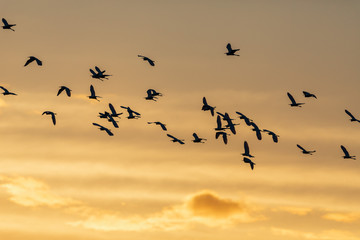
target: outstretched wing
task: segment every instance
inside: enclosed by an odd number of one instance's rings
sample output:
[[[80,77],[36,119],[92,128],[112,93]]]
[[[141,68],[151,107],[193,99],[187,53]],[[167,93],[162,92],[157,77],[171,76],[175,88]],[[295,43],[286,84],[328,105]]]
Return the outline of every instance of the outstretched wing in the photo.
[[[193,138],[194,136],[195,140],[199,139],[198,135],[195,133],[193,133]]]
[[[278,142],[278,136],[276,134],[272,134],[273,141],[276,143]]]
[[[91,69],[89,69],[92,74],[92,75],[96,75],[96,73]]]
[[[221,118],[218,114],[217,119],[217,128],[221,128],[222,127]]]
[[[42,66],[42,61],[37,58],[35,58],[36,61],[39,66]]]
[[[4,18],[2,18],[2,22],[3,22],[5,26],[9,25],[6,19]]]
[[[349,156],[349,154],[346,148],[342,145],[341,144],[341,148],[345,155],[345,156]]]
[[[204,105],[208,105],[207,102],[206,98],[204,96],[203,99],[203,103]]]
[[[96,66],[95,65],[95,70],[100,74],[102,74],[101,70]]]
[[[59,96],[65,88],[61,87],[58,91],[57,96]]]
[[[249,147],[247,141],[244,141],[244,147],[245,155],[249,155],[250,154]]]
[[[227,134],[226,133],[221,134],[223,135],[223,140],[226,145],[228,141]]]
[[[9,91],[5,88],[1,86],[0,87],[5,93]]]
[[[260,139],[261,141],[262,137],[261,132],[257,127],[256,134],[257,137],[259,141]]]
[[[298,144],[297,143],[297,147],[306,152],[306,150]]]
[[[67,96],[70,97],[71,97],[71,90],[70,89],[66,87],[65,89],[66,91]]]
[[[52,119],[53,124],[56,125],[56,118],[54,113],[51,113]]]
[[[233,51],[232,50],[231,44],[229,42],[226,47],[229,52]]]
[[[95,91],[93,85],[92,86],[91,84],[90,89],[91,96],[95,96]]]
[[[296,102],[292,95],[289,93],[287,93],[287,94],[289,98],[292,103],[292,104],[296,104]]]
[[[151,66],[155,66],[154,61],[148,58],[147,60]]]
[[[345,109],[346,114],[348,114],[352,119],[356,119],[355,118],[349,111]]]
[[[161,123],[159,123],[159,124],[164,131],[167,131],[167,129],[165,125]]]
[[[167,134],[167,136],[175,140],[178,139],[173,136],[169,134]]]
[[[92,123],[93,125],[101,128],[105,128],[101,125],[96,123]]]
[[[109,107],[112,113],[113,114],[117,114],[112,104],[110,103],[109,102]]]
[[[30,58],[26,61],[26,62],[24,66],[26,66],[35,60],[36,59]]]
[[[113,136],[114,135],[109,129],[105,128],[104,129],[107,133],[109,136]]]

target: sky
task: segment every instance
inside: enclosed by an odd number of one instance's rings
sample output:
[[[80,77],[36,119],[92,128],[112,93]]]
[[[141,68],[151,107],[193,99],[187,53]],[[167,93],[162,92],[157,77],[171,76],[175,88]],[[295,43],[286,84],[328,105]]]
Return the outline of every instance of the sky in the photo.
[[[13,31],[0,29],[0,44],[1,85],[18,96],[0,96],[0,147],[0,238],[8,240],[32,239],[107,240],[119,239],[138,240],[216,240],[220,239],[271,240],[360,240],[360,165],[358,160],[344,159],[339,145],[344,145],[352,155],[360,156],[360,123],[350,121],[343,110],[347,109],[360,119],[359,83],[360,37],[360,3],[356,1],[281,1],[229,1],[186,1],[44,0],[0,0],[1,17],[16,25]],[[236,124],[236,135],[231,134],[227,145],[215,137],[216,118],[201,110],[203,97],[221,113],[228,112]],[[275,144],[267,134],[259,141],[252,130],[236,115],[236,110],[248,116],[262,129],[269,129],[279,135],[279,142]],[[98,118],[98,112],[108,111],[110,102],[118,112],[123,112],[117,130],[106,120]],[[248,142],[256,164],[254,170],[243,162],[244,141]],[[112,75],[108,80],[101,81],[92,78],[89,69],[96,66]],[[142,115],[140,119],[126,119],[126,111],[119,106],[129,106]],[[163,94],[156,102],[145,100],[146,91],[151,88]],[[239,56],[225,56],[227,42],[240,49]],[[291,108],[286,92],[291,93],[297,101],[306,103],[300,108]],[[41,67],[33,63],[24,68],[28,56],[36,56],[44,62]],[[72,96],[55,95],[62,84],[72,89]],[[101,98],[99,102],[87,98],[91,84]],[[111,137],[91,124],[98,123],[107,127],[115,134]],[[166,133],[184,139],[185,145],[171,142]],[[41,115],[45,111],[56,112],[57,124],[53,126],[50,116]],[[163,132],[159,126],[146,124],[154,121],[164,122],[169,131]],[[204,144],[192,142],[194,132],[207,140]],[[155,68],[139,58],[139,54],[155,60]],[[312,155],[303,155],[297,145],[317,152]],[[302,90],[314,93],[317,99],[303,97]]]

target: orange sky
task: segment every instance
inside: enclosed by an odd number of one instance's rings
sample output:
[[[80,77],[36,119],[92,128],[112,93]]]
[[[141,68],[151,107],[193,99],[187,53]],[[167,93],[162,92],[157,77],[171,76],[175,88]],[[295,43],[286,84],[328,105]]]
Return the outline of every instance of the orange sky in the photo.
[[[0,168],[0,238],[8,240],[82,239],[99,240],[126,239],[135,240],[196,239],[200,240],[235,239],[261,240],[270,239],[360,240],[360,182],[358,161],[342,159],[341,144],[360,159],[360,123],[350,122],[344,108],[360,118],[359,84],[360,31],[358,27],[360,3],[356,1],[113,1],[86,0],[68,1],[23,0],[1,1],[1,16],[16,24],[14,32],[0,28],[1,84],[19,96],[0,96],[1,161]],[[201,110],[203,96],[220,112],[228,112],[237,124],[237,134],[230,136],[227,146],[215,138],[216,118]],[[119,112],[121,105],[129,106],[143,115],[137,120],[119,119],[119,130],[96,115],[106,110],[111,102]],[[269,135],[258,141],[254,133],[235,115],[236,110],[253,119],[260,128],[270,129],[280,135],[278,144],[273,143]],[[172,143],[159,126],[147,125],[148,120],[167,123],[168,133],[185,140],[185,145]],[[243,141],[249,143],[256,165],[254,171],[242,161]],[[97,66],[113,76],[103,82],[91,78],[89,69]],[[144,100],[148,88],[155,89],[165,95],[156,102]],[[28,56],[35,56],[43,60],[43,66],[23,66]],[[240,49],[240,57],[225,56],[227,42]],[[306,104],[301,108],[290,108],[287,92]],[[113,138],[93,127],[93,121],[108,127],[114,132]],[[91,83],[102,98],[100,102],[87,99]],[[62,84],[72,89],[72,98],[56,94]],[[204,144],[191,143],[193,131],[209,140]],[[57,124],[53,127],[50,117],[40,115],[47,110],[57,112]],[[296,144],[317,152],[312,156],[302,155]],[[139,53],[155,60],[155,68],[138,58]],[[303,90],[317,94],[318,99],[304,99]]]

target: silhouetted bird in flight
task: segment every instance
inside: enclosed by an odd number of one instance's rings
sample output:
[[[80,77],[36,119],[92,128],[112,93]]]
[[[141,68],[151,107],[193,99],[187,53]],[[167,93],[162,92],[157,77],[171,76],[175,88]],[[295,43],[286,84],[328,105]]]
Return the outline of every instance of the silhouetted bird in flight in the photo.
[[[341,148],[344,153],[344,154],[343,158],[346,159],[351,159],[356,160],[356,156],[350,156],[350,155],[346,148],[342,145],[341,144]]]
[[[235,125],[240,125],[238,124],[234,124],[232,121],[232,120],[228,114],[229,113],[225,113],[224,121],[225,120],[228,124],[224,126],[228,128],[229,128],[231,132],[235,135],[236,134]]]
[[[47,115],[51,115],[52,121],[54,126],[55,124],[56,126],[56,120],[55,115],[57,114],[51,111],[45,111],[41,114],[44,115],[44,114]]]
[[[203,103],[202,110],[205,111],[210,111],[212,116],[214,116],[214,111],[215,107],[213,107],[209,105],[208,105],[207,101],[205,97],[203,97]]]
[[[244,120],[247,125],[250,126],[251,126],[251,123],[253,120],[247,117],[243,114],[239,112],[235,112],[239,115],[241,116],[239,118]]]
[[[99,113],[99,116],[97,117],[102,118],[106,118],[107,119],[109,115],[110,117],[110,113],[106,111],[103,113]]]
[[[177,142],[181,144],[185,144],[184,143],[183,141],[185,140],[181,140],[169,134],[166,135],[171,138],[173,139],[170,141],[175,142]]]
[[[147,100],[151,100],[156,101],[157,97],[158,96],[162,96],[162,94],[158,92],[153,89],[148,89],[147,92],[147,96],[144,98]]]
[[[218,136],[222,136],[224,144],[227,144],[228,142],[227,134],[228,136],[228,134],[224,132],[216,132],[215,137],[217,139],[220,137]]]
[[[271,131],[266,129],[263,129],[263,132],[267,132],[267,134],[272,136],[274,142],[277,143],[278,141],[278,137],[280,136]]]
[[[6,95],[18,95],[14,93],[9,91],[5,88],[1,86],[0,85],[0,89],[1,89],[5,92],[1,93],[5,96]]]
[[[346,114],[347,114],[351,117],[350,121],[352,122],[357,121],[355,122],[360,122],[360,120],[356,119],[349,111],[345,109]]]
[[[101,101],[96,98],[102,98],[100,96],[96,96],[95,91],[93,85],[90,86],[90,91],[91,95],[87,97],[90,99],[94,99],[98,101]]]
[[[166,125],[158,121],[156,122],[148,122],[148,124],[154,124],[158,125],[165,131],[167,131]]]
[[[42,61],[37,58],[33,56],[29,56],[29,58],[26,62],[24,66],[25,67],[26,66],[34,61],[36,61],[37,65],[42,66]]]
[[[193,133],[194,140],[191,140],[195,143],[205,143],[202,141],[206,141],[208,140],[203,138],[197,137],[199,136],[195,133]]]
[[[93,78],[98,79],[102,81],[104,80],[102,79],[107,79],[108,81],[108,77],[112,75],[104,74],[106,71],[107,70],[101,71],[96,65],[95,67],[96,73],[94,70],[90,69],[89,69],[92,75],[90,76]]]
[[[3,21],[4,26],[1,27],[4,29],[9,29],[13,31],[15,31],[15,30],[11,28],[14,26],[16,26],[16,24],[8,24],[7,20],[4,18],[2,18],[2,23]]]
[[[253,157],[255,157],[250,154],[250,152],[249,147],[247,141],[244,141],[244,153],[241,155],[252,158]]]
[[[228,128],[221,127],[223,126],[222,125],[221,118],[218,114],[217,119],[217,126],[214,130],[219,131],[223,131]]]
[[[115,121],[112,115],[108,114],[107,117],[108,121],[112,123],[115,128],[118,128],[119,127],[117,123],[117,121]]]
[[[307,98],[308,98],[312,97],[317,99],[317,97],[315,95],[305,91],[303,91],[304,96]]]
[[[111,111],[111,116],[114,117],[118,117],[124,113],[117,113],[115,109],[111,103],[109,103],[109,107]]]
[[[129,107],[121,106],[121,108],[127,109],[128,114],[129,114],[127,118],[130,119],[136,119],[141,117],[141,114],[135,111],[134,111]]]
[[[228,51],[228,52],[225,53],[226,55],[231,56],[241,56],[234,53],[236,53],[236,52],[240,50],[241,49],[232,49],[231,45],[229,42],[226,47]]]
[[[262,139],[261,131],[258,127],[254,122],[251,122],[250,125],[254,128],[251,130],[256,132],[256,135],[259,141],[260,140]]]
[[[70,97],[71,97],[71,91],[68,87],[64,86],[60,86],[60,90],[59,88],[57,95],[58,96],[65,90],[67,96]]]
[[[245,163],[249,163],[252,170],[254,169],[254,165],[257,165],[253,162],[252,161],[252,160],[248,158],[244,157],[243,160]]]
[[[109,136],[113,136],[113,133],[107,128],[99,124],[95,123],[93,123],[93,125],[99,127],[100,130],[102,131],[106,131],[106,132]]]
[[[148,62],[151,66],[155,66],[155,63],[153,62],[156,62],[147,57],[140,55],[138,55],[138,57],[143,58],[144,61],[148,61]]]
[[[301,105],[305,104],[303,103],[297,103],[293,97],[290,93],[287,93],[288,96],[291,101],[291,104],[288,104],[292,107],[301,107]]]
[[[303,154],[306,154],[313,155],[311,154],[317,152],[315,150],[311,151],[308,151],[306,150],[298,144],[297,143],[297,147],[301,149]]]

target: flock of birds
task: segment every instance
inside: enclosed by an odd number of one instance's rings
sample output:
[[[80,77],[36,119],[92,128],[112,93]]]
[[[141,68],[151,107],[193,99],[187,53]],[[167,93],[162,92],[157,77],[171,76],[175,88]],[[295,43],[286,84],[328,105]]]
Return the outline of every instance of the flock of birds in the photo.
[[[215,139],[222,138],[224,144],[228,144],[228,137],[230,134],[226,132],[228,130],[235,135],[236,131],[235,126],[240,124],[234,122],[227,112],[224,113],[216,112],[217,115],[216,120],[217,125],[215,129]],[[262,140],[262,131],[272,137],[274,143],[278,143],[279,135],[267,129],[261,129],[255,124],[253,120],[249,118],[240,112],[236,112],[239,118],[244,121],[247,126],[252,127],[251,131],[254,131],[258,140]],[[115,109],[113,105],[109,102],[109,111],[100,112],[98,117],[104,119],[111,123],[115,128],[119,127],[115,118],[119,118],[124,113],[118,113]],[[248,163],[253,171],[255,163],[251,159],[255,157],[250,154],[250,149],[247,141],[244,141],[244,145],[243,162]],[[99,67],[95,66],[94,70],[90,68],[91,77],[103,81],[112,75],[105,74],[106,70],[101,70]],[[153,89],[147,89],[145,100],[156,101],[162,94]],[[127,119],[136,119],[141,117],[141,114],[126,106],[119,106],[126,110],[128,114]],[[202,111],[210,111],[211,116],[215,116],[215,107],[208,104],[207,99],[203,96],[203,102]],[[291,102],[289,105],[292,107],[302,107],[305,103],[297,102],[291,94],[287,92],[287,95]],[[233,49],[229,42],[226,47],[227,49],[226,55],[229,56],[241,56],[236,53],[241,49]],[[42,61],[31,55],[24,65],[25,67],[34,62],[39,66],[42,66]],[[90,94],[87,98],[99,101],[100,96],[97,96],[93,85],[90,85]],[[68,97],[71,97],[71,89],[65,86],[60,86],[57,96],[65,92]],[[104,131],[110,136],[114,135],[110,129],[97,123],[92,124],[100,129],[99,130]],[[4,29],[15,31],[12,27],[16,26],[16,24],[10,24],[2,17],[3,26],[1,27]],[[355,156],[350,155],[346,148],[341,144],[341,148],[344,154],[343,158],[356,160]],[[44,111],[41,115],[50,115],[52,120],[53,125],[56,125],[56,113],[49,111]],[[192,133],[194,138],[191,142],[198,143],[204,143],[207,139],[199,137],[196,133]],[[172,135],[168,134],[167,135],[172,141],[181,144],[185,144],[184,139],[180,139]],[[139,55],[137,56],[148,62],[150,66],[155,67],[155,61],[145,56]],[[308,151],[297,143],[297,147],[305,154],[311,155],[317,151],[314,150]],[[160,126],[163,131],[167,131],[166,125],[161,122],[157,121],[155,122],[146,122],[149,124],[154,124]],[[18,95],[1,86],[0,87],[3,91],[2,95]],[[360,122],[360,120],[356,118],[347,110],[344,112],[351,117],[350,122]],[[304,91],[302,92],[305,98],[317,98],[314,94]]]

